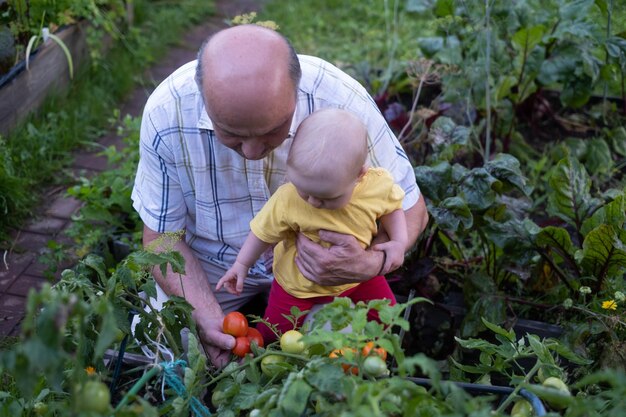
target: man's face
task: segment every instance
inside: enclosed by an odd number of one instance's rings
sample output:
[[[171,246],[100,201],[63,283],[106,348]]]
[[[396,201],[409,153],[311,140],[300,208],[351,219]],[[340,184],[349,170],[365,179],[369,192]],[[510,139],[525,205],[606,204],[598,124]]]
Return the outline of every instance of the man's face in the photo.
[[[289,137],[289,131],[295,109],[295,103],[293,107],[289,112],[278,115],[274,115],[262,123],[252,122],[243,116],[240,123],[222,123],[218,120],[213,120],[214,130],[218,139],[223,145],[236,151],[238,154],[247,159],[256,160],[262,159],[283,143]]]

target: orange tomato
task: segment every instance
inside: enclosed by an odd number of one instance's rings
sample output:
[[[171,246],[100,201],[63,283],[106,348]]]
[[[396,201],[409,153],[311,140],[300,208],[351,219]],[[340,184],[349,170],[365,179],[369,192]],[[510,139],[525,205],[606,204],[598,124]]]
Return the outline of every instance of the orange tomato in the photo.
[[[387,352],[384,348],[380,347],[375,347],[373,340],[366,343],[366,344],[362,349],[361,353],[363,357],[368,357],[372,352],[384,360],[388,359],[387,358]]]
[[[343,371],[347,374],[351,373],[354,375],[358,375],[359,369],[358,371],[358,367],[352,364],[348,363],[343,363],[341,364]],[[335,359],[346,356],[345,355],[345,353],[346,349],[334,349],[329,355],[330,359]],[[354,353],[356,353],[356,349],[349,349]]]

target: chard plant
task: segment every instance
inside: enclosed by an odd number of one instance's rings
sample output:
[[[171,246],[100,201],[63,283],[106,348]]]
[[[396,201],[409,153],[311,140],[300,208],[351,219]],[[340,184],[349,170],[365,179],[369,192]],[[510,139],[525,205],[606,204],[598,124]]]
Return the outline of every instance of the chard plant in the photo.
[[[411,7],[422,12],[428,11],[437,19],[438,29],[435,36],[422,37],[417,41],[424,56],[452,68],[442,76],[443,94],[440,101],[460,106],[474,128],[474,145],[480,148],[486,161],[491,157],[492,150],[508,152],[512,138],[527,124],[535,135],[541,132],[541,126],[546,123],[568,126],[569,122],[561,116],[550,101],[547,90],[556,90],[563,108],[576,109],[584,106],[614,70],[624,53],[622,35],[612,34],[607,38],[602,26],[594,16],[606,3],[589,0],[553,0],[547,3],[532,0],[518,2],[487,2],[484,8],[458,1],[410,2]],[[599,57],[606,54],[612,59],[603,61]],[[491,146],[492,137],[500,141]]]

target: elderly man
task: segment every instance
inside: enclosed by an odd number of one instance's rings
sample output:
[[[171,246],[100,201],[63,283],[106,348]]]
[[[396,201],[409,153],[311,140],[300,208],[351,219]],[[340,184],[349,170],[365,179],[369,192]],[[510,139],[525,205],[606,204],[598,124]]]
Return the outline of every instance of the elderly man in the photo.
[[[143,245],[149,244],[166,232],[185,230],[185,238],[174,246],[186,259],[186,274],[182,278],[170,273],[164,277],[159,270],[154,271],[161,296],[174,295],[184,297],[194,308],[193,317],[210,360],[217,366],[224,364],[235,341],[233,337],[222,333],[223,312],[235,310],[257,293],[268,290],[271,280],[271,253],[266,254],[251,270],[242,295],[238,297],[225,292],[214,292],[216,282],[232,264],[249,231],[249,222],[278,187],[285,182],[286,158],[293,134],[301,121],[315,110],[331,107],[347,109],[359,116],[368,128],[369,164],[388,169],[406,194],[403,204],[408,227],[409,249],[426,225],[428,216],[408,158],[369,95],[359,83],[332,65],[318,58],[296,54],[289,42],[276,31],[254,25],[242,25],[223,30],[210,37],[201,47],[197,60],[184,65],[167,78],[150,97],[144,110],[141,132],[141,154],[132,199],[144,223]],[[331,247],[323,247],[300,235],[297,240],[297,266],[306,278],[322,285],[364,281],[374,276],[381,268],[384,253],[361,248],[354,237],[322,230],[319,235]],[[382,229],[376,240],[386,239]],[[337,143],[337,152],[341,152],[341,144]]]

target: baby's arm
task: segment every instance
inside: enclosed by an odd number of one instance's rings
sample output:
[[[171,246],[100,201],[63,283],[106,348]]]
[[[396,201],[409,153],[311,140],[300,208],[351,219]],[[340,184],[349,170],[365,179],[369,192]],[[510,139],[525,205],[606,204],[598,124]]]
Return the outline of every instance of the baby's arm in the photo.
[[[220,290],[224,286],[229,293],[239,295],[243,289],[244,280],[247,276],[249,269],[263,253],[272,245],[261,240],[250,232],[239,253],[233,266],[221,277],[216,286],[216,290]]]
[[[389,241],[384,243],[374,245],[371,249],[385,252],[385,260],[381,270],[380,274],[383,275],[396,269],[403,264],[405,252],[407,250],[408,238],[407,226],[404,212],[401,208],[394,211],[381,217],[380,221],[389,237]]]

